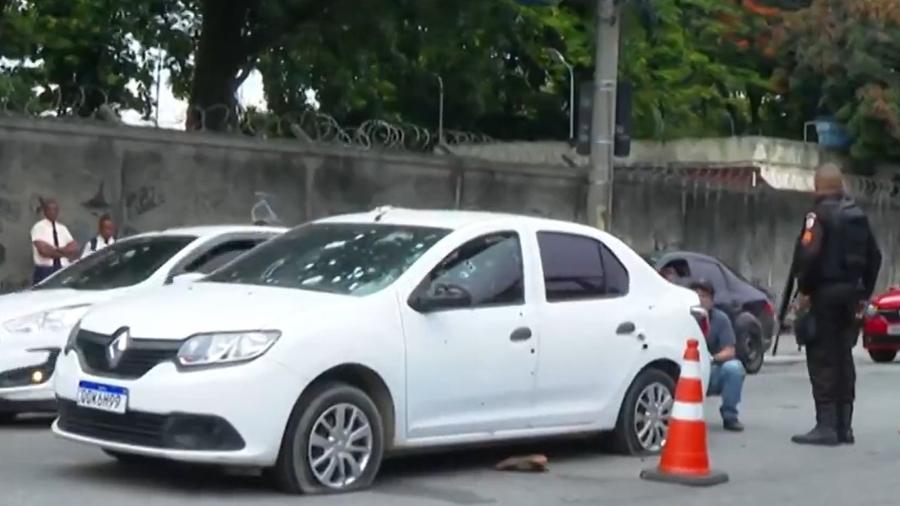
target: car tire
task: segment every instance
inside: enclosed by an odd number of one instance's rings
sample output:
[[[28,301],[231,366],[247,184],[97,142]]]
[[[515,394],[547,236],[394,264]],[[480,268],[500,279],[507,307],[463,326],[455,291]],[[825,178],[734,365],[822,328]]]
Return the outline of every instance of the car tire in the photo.
[[[355,387],[343,383],[330,382],[313,386],[311,390],[303,395],[291,414],[284,436],[276,465],[271,474],[282,491],[292,494],[315,494],[352,492],[368,488],[376,477],[383,457],[385,442],[383,420],[376,405],[366,393]],[[314,432],[318,437],[319,442],[333,444],[334,428],[338,425],[344,426],[344,439],[337,442],[338,446],[332,448],[331,455],[338,451],[337,459],[326,457],[327,450],[320,453],[314,450],[325,447],[311,444]],[[348,434],[361,430],[366,423],[369,428],[367,435],[353,440]],[[347,445],[365,450],[360,452],[344,451],[350,449]],[[346,473],[357,475],[351,481]],[[355,470],[348,459],[352,459],[355,464]],[[339,471],[343,473],[344,479],[340,479]],[[316,459],[325,459],[316,464]],[[326,439],[325,432],[330,434]]]
[[[10,424],[16,419],[17,415],[16,413],[0,413],[0,425],[3,425]]]
[[[676,382],[674,378],[665,372],[654,368],[649,368],[642,371],[634,380],[625,395],[611,441],[611,449],[617,453],[636,456],[659,453],[665,440],[670,415],[673,408]],[[660,409],[642,423],[638,419],[639,410],[647,413],[643,405],[648,402],[653,403],[652,410]],[[641,432],[651,423],[650,429],[655,444],[646,444],[647,438],[642,442]],[[659,398],[661,407],[652,402],[652,398]],[[662,428],[657,422],[657,418],[662,418]]]
[[[749,312],[745,312],[738,315],[735,319],[734,326],[736,341],[736,351],[737,357],[743,364],[745,369],[748,374],[755,374],[759,372],[763,366],[765,355],[762,326],[759,320]]]
[[[877,363],[889,363],[894,361],[897,355],[897,350],[869,350],[869,354],[873,361]]]

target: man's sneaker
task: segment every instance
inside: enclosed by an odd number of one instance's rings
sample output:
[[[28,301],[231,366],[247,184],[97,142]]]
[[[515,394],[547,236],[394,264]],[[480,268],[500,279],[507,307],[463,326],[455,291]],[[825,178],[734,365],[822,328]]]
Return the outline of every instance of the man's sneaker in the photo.
[[[736,419],[729,419],[723,421],[723,426],[725,430],[733,432],[743,432],[745,427],[741,422]]]

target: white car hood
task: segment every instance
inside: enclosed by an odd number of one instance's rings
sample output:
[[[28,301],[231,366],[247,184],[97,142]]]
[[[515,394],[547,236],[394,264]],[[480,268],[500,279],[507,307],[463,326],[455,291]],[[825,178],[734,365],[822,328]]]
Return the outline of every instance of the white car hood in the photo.
[[[356,298],[303,290],[247,285],[199,282],[188,285],[170,285],[96,307],[82,320],[81,329],[110,335],[122,327],[127,327],[135,338],[180,340],[199,333],[226,331],[259,330],[279,330],[280,323],[304,315],[321,314],[325,307],[341,306]]]
[[[122,290],[93,291],[65,289],[41,289],[37,290],[29,290],[12,293],[0,296],[0,324],[6,321],[39,312],[58,308],[88,304],[94,304],[121,294]]]

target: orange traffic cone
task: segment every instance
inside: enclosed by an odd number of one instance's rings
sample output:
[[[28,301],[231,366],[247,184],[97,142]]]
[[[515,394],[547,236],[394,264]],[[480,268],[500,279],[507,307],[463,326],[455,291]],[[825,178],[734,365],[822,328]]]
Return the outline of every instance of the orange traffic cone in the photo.
[[[706,428],[703,412],[704,394],[700,372],[698,340],[690,339],[684,354],[680,377],[676,389],[675,400],[668,428],[667,439],[663,448],[660,462],[657,469],[643,470],[640,476],[643,479],[695,486],[709,486],[727,482],[729,478],[726,473],[711,470],[708,456]]]

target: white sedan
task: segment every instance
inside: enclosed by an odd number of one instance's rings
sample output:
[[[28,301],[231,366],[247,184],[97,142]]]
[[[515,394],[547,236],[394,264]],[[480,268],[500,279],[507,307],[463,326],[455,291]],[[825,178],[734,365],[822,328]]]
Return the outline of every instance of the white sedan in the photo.
[[[668,283],[618,238],[585,226],[548,220],[482,213],[380,209],[370,213],[331,218],[299,227],[193,284],[168,287],[92,309],[73,332],[58,365],[56,387],[61,413],[52,428],[58,436],[99,447],[119,459],[154,457],[180,461],[267,468],[287,492],[308,493],[356,490],[371,484],[385,455],[402,450],[441,447],[567,434],[613,431],[619,450],[633,454],[658,451],[664,441],[679,365],[688,338],[700,337],[696,294]],[[708,376],[709,355],[703,346],[704,382]]]
[[[176,276],[188,273],[208,273],[267,239],[281,233],[286,229],[249,226],[208,226],[204,227],[182,228],[142,234],[127,238],[65,268],[35,287],[19,292],[0,296],[0,421],[9,420],[21,412],[55,410],[55,397],[51,380],[57,356],[61,351],[72,328],[92,305],[133,292],[170,283]]]

